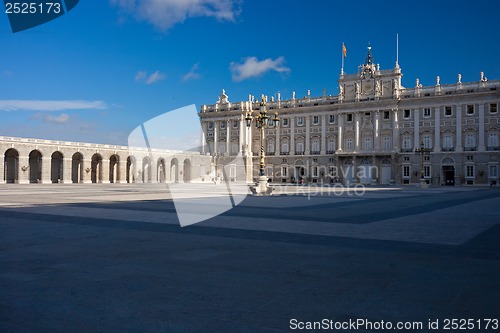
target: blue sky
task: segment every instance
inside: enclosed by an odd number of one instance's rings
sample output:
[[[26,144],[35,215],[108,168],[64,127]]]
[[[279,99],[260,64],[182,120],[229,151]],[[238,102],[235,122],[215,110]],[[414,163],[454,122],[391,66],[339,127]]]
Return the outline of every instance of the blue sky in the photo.
[[[249,93],[259,97],[261,93],[271,96],[280,91],[283,98],[290,98],[293,90],[301,98],[310,88],[312,96],[320,96],[324,87],[330,95],[337,95],[337,81],[341,65],[341,46],[343,41],[347,48],[344,71],[354,74],[366,55],[366,46],[370,41],[375,61],[384,69],[393,68],[395,61],[396,33],[399,33],[399,62],[404,74],[403,85],[413,87],[417,77],[424,86],[435,84],[436,75],[441,76],[441,84],[455,83],[459,72],[463,82],[479,80],[479,71],[484,71],[489,80],[500,79],[498,23],[499,1],[371,1],[217,0],[82,0],[74,9],[56,20],[23,32],[11,33],[7,15],[0,12],[0,135],[119,144],[126,144],[129,133],[140,124],[165,112],[192,104],[213,104],[224,87],[231,101],[247,100]]]

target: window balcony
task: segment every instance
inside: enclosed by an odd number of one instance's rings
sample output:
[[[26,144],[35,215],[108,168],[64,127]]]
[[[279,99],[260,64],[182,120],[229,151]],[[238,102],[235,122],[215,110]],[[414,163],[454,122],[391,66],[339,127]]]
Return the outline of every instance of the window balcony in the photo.
[[[281,150],[280,155],[289,155],[289,151],[284,152],[286,151],[282,151]]]
[[[475,147],[464,147],[464,151],[475,151],[478,149]]]
[[[267,152],[267,156],[274,156],[275,154],[275,152]]]
[[[304,155],[304,151],[299,151],[301,152],[296,151],[295,154],[296,155]]]
[[[442,150],[444,152],[451,152],[455,151],[455,147],[443,147]]]
[[[327,153],[325,154],[333,154],[331,155],[335,154],[335,150],[329,150],[325,152]]]
[[[409,153],[413,152],[413,148],[402,148],[401,151],[403,153]]]
[[[311,155],[319,155],[320,153],[320,151],[313,151],[312,150]]]
[[[487,151],[496,151],[500,150],[500,146],[488,146],[487,149]]]

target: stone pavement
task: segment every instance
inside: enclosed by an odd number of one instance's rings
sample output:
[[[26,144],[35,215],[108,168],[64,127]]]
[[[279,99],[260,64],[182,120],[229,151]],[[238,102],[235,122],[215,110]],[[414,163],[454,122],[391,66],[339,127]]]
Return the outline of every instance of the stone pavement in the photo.
[[[412,332],[443,331],[445,318],[476,319],[473,331],[492,332],[477,328],[477,320],[500,319],[500,189],[467,187],[421,189],[413,187],[367,188],[363,195],[355,195],[353,191],[335,192],[331,189],[303,186],[278,188],[279,195],[268,197],[248,197],[237,207],[202,223],[181,228],[168,189],[161,185],[135,184],[0,185],[0,332],[290,332],[290,320],[310,322],[326,319],[341,323],[360,318],[375,322],[422,322],[424,327],[401,331]],[[341,332],[381,332],[369,327],[359,327]],[[440,320],[440,330],[429,330],[428,320]],[[193,207],[203,207],[203,199],[192,198]]]

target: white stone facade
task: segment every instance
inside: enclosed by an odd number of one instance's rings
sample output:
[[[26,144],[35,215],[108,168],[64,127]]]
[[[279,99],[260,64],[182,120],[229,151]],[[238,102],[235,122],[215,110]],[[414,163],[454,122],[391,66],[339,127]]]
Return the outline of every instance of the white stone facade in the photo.
[[[194,152],[185,152],[156,149],[146,149],[112,145],[9,137],[0,137],[0,152],[3,157],[3,165],[0,169],[0,183],[142,183],[210,181],[210,174],[203,171],[211,168],[211,157]]]
[[[341,74],[339,80],[339,95],[311,97],[309,90],[305,97],[282,100],[280,94],[266,103],[270,115],[277,111],[281,120],[280,129],[266,129],[265,140],[267,175],[274,182],[332,183],[409,184],[421,182],[423,160],[423,178],[433,185],[494,184],[499,181],[500,167],[500,122],[499,118],[500,96],[500,80],[488,81],[483,73],[478,73],[479,81],[462,83],[460,73],[455,84],[441,85],[439,76],[434,86],[422,86],[418,79],[414,88],[406,88],[401,85],[402,70],[397,63],[393,69],[381,71],[379,65],[373,63],[370,47],[365,63],[359,67],[358,73],[349,75]],[[202,106],[199,114],[202,122],[202,142],[208,143],[201,150],[223,158],[242,154],[247,160],[247,172],[256,178],[260,143],[259,130],[246,127],[244,119],[248,111],[257,114],[260,102],[250,95],[248,101],[231,103],[224,90],[216,104]],[[422,156],[415,151],[422,146],[431,150]]]

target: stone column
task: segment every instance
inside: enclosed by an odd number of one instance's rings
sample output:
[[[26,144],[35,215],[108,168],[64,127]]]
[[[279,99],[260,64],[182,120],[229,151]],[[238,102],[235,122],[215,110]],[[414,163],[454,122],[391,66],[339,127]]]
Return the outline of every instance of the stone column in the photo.
[[[457,105],[456,108],[456,138],[455,151],[458,152],[462,152],[463,150],[462,135],[462,105]]]
[[[305,156],[310,156],[310,116],[305,116],[306,126],[306,131],[305,148],[305,152],[304,150]]]
[[[420,146],[420,135],[419,137],[420,131],[420,122],[419,118],[420,114],[420,110],[419,109],[415,109],[417,110],[414,110],[414,145],[413,145],[415,148],[419,148]]]
[[[44,184],[50,184],[52,183],[51,174],[51,163],[52,159],[50,155],[46,154],[47,155],[42,156],[41,169],[41,183]]]
[[[290,155],[294,155],[295,153],[295,118],[296,117],[292,116],[290,118],[290,140],[289,153]]]
[[[360,113],[358,112],[356,113],[355,114],[355,150],[358,151],[359,151],[361,146],[360,139]]]
[[[64,184],[71,184],[72,182],[72,158],[63,158],[63,163],[62,182]]]
[[[214,123],[214,145],[213,154],[215,155],[217,153],[218,149],[218,135],[219,127],[218,129],[219,123],[218,121],[213,121]]]
[[[320,149],[320,153],[321,155],[325,155],[326,153],[326,115],[323,114],[321,117],[321,134]]]
[[[374,138],[374,147],[375,151],[379,151],[380,149],[380,139],[381,141],[380,134],[380,110],[376,110],[378,111],[375,111],[375,119]]]
[[[398,109],[394,109],[396,110],[393,110],[393,124],[392,128],[393,132],[393,143],[394,149],[395,151],[399,151],[400,143],[399,130],[398,113]]]
[[[434,152],[441,152],[441,148],[440,137],[441,139],[440,130],[440,119],[441,109],[438,107],[434,109],[434,117],[435,121],[434,128]]]
[[[242,156],[243,150],[243,148],[245,144],[245,132],[246,124],[243,113],[240,117],[239,129],[239,133],[238,146],[239,146],[238,151],[238,156]]]
[[[151,183],[158,183],[158,157],[156,156],[151,155],[149,156],[151,161],[150,163]],[[178,162],[181,163],[182,163],[182,161]]]
[[[110,162],[109,158],[107,158],[103,157],[101,162],[102,164],[102,177],[99,182],[100,183],[110,184]]]
[[[6,183],[5,176],[5,171],[6,165],[5,158],[1,156],[0,157],[0,158],[2,162],[0,166],[0,184],[4,184]]]
[[[92,172],[91,167],[92,162],[91,159],[84,159],[82,163],[83,173],[83,183],[87,184],[92,183],[91,176]],[[88,169],[88,173],[87,171]]]
[[[206,123],[205,121],[201,121],[201,125],[200,142],[200,148],[201,146],[200,152],[204,155],[206,152],[206,132],[207,128]]]
[[[120,158],[117,165],[117,175],[119,175],[117,182],[118,183],[127,183],[127,157],[125,156],[120,156]]]
[[[30,174],[29,165],[29,157],[27,156],[19,156],[18,177],[18,183],[21,184],[29,184],[29,178]],[[25,168],[25,171],[23,171],[23,168]]]
[[[281,155],[280,154],[281,149],[280,146],[280,129],[279,127],[274,131],[276,131],[275,148],[275,156]]]
[[[338,125],[338,131],[337,142],[338,150],[342,152],[342,148],[343,144],[342,145],[343,137],[342,132],[344,120],[344,116],[343,114],[339,114],[337,117]]]
[[[479,127],[478,149],[478,151],[484,151],[486,150],[485,143],[485,105],[481,103],[481,104],[478,105]]]
[[[228,157],[231,153],[230,148],[231,139],[230,135],[232,123],[232,120],[228,119],[226,122],[226,153]]]

